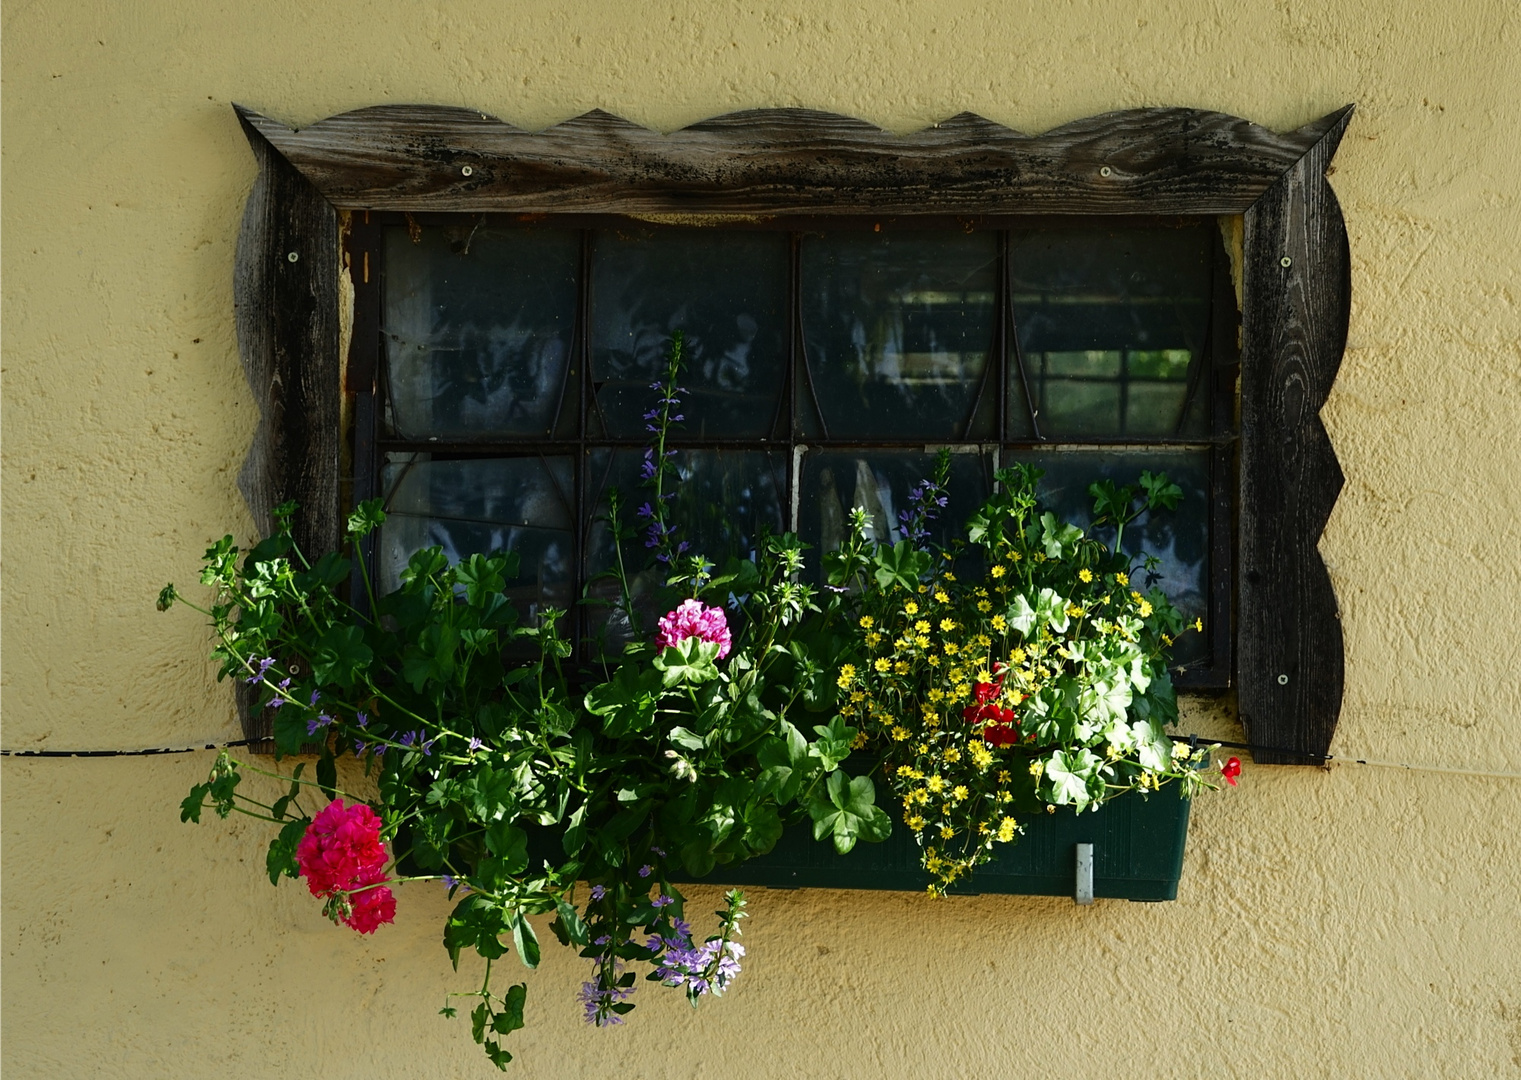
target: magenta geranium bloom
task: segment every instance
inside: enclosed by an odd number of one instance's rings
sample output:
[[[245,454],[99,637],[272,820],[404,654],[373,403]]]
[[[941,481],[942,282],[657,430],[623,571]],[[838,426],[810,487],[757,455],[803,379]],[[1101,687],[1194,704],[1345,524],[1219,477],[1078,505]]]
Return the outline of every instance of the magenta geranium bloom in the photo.
[[[658,621],[658,632],[655,640],[658,647],[664,649],[692,637],[719,645],[718,659],[723,659],[729,654],[731,647],[731,637],[724,610],[719,607],[706,607],[697,599],[688,599]]]
[[[395,899],[390,889],[379,884],[388,880],[384,872],[387,855],[380,837],[380,820],[370,807],[359,802],[346,807],[342,799],[334,799],[308,826],[297,848],[296,859],[301,876],[307,879],[309,889],[314,896],[326,897],[363,888],[352,896],[351,910],[343,922],[362,933],[371,933],[378,925],[394,921]]]

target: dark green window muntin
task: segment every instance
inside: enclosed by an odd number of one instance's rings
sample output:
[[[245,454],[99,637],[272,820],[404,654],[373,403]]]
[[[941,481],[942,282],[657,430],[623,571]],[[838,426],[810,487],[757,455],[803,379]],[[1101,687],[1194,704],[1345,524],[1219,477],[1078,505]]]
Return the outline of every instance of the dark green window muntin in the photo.
[[[530,617],[540,604],[567,609],[612,556],[602,512],[611,486],[636,499],[644,410],[671,331],[682,328],[688,344],[686,421],[672,440],[685,481],[676,514],[695,546],[716,560],[749,552],[759,529],[794,529],[817,548],[836,541],[850,506],[865,505],[882,535],[941,445],[954,450],[947,534],[986,493],[996,466],[1018,459],[1040,463],[1051,501],[1080,521],[1087,515],[1087,482],[1163,468],[1186,489],[1181,511],[1134,529],[1134,543],[1162,556],[1161,581],[1184,610],[1227,632],[1185,638],[1179,684],[1209,689],[1228,685],[1238,310],[1221,221],[1202,218],[813,219],[699,227],[610,218],[396,216],[385,224],[380,273],[380,377],[373,409],[361,400],[355,442],[358,483],[385,496],[392,515],[375,555],[381,582],[392,581],[412,549],[440,542],[452,556],[505,545],[522,557],[517,599]],[[593,613],[575,612],[578,637],[596,631]]]

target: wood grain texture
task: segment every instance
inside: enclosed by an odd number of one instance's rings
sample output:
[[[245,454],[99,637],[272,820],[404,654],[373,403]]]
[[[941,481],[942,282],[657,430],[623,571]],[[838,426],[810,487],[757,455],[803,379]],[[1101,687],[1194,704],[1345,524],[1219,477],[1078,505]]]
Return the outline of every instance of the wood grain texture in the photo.
[[[340,418],[338,278],[339,268],[338,221],[334,207],[252,127],[244,125],[260,170],[245,210],[235,261],[234,300],[240,354],[261,418],[238,481],[261,535],[271,530],[271,509],[292,498],[302,505],[294,524],[297,543],[312,558],[337,545]],[[244,700],[245,738],[264,738],[270,734],[267,718],[251,715]]]
[[[332,116],[298,132],[244,107],[238,114],[284,155],[332,204],[340,208],[420,211],[746,214],[887,213],[1227,214],[1244,212],[1320,139],[1330,118],[1284,135],[1222,113],[1180,108],[1137,109],[1087,118],[1032,137],[967,112],[911,135],[897,136],[847,116],[797,109],[750,110],[712,119],[666,135],[596,110],[535,134],[480,113],[446,106],[379,106]]]
[[[1350,107],[1313,147],[1245,216],[1244,314],[1240,460],[1238,678],[1240,712],[1259,764],[1316,764],[1325,761],[1339,712],[1343,687],[1343,640],[1335,595],[1317,545],[1344,478],[1319,415],[1337,373],[1345,347],[1350,301],[1350,254],[1341,211],[1324,175],[1350,117]]]

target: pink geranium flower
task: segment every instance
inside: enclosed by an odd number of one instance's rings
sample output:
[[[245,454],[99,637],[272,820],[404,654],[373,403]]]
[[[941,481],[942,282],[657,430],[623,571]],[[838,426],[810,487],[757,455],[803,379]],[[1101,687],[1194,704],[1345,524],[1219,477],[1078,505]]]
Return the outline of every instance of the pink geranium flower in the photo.
[[[655,639],[657,647],[664,649],[692,637],[719,645],[718,659],[723,659],[729,654],[731,647],[731,637],[724,610],[719,607],[705,607],[698,599],[688,599],[658,621],[658,632]]]

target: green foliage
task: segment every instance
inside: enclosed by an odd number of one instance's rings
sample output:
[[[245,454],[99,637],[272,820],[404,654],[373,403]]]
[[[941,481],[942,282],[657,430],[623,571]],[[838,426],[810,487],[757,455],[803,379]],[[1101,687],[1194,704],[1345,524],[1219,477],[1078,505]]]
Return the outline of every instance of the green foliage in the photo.
[[[628,1012],[637,963],[657,982],[684,988],[691,1000],[722,990],[734,973],[743,896],[731,893],[708,942],[681,941],[683,900],[670,874],[703,875],[773,849],[787,823],[811,822],[814,837],[843,852],[888,836],[892,819],[876,801],[880,773],[917,836],[955,837],[961,850],[925,844],[925,865],[943,886],[1016,834],[1009,811],[1042,802],[1086,807],[1125,789],[1191,776],[1198,757],[1177,757],[1163,731],[1177,713],[1164,658],[1183,621],[1160,594],[1129,591],[1126,559],[1035,505],[1035,468],[1002,469],[997,493],[971,518],[966,535],[989,569],[983,581],[963,585],[949,569],[958,551],[933,551],[920,543],[942,497],[949,460],[943,453],[897,543],[868,543],[864,510],[853,511],[847,542],[822,558],[830,590],[819,593],[802,580],[804,545],[793,535],[762,537],[754,560],[730,560],[721,573],[677,542],[664,516],[665,488],[680,479],[664,452],[682,358],[679,337],[671,350],[649,463],[651,534],[667,592],[727,606],[728,644],[706,630],[656,650],[645,633],[617,663],[572,669],[560,611],[542,609],[526,620],[512,601],[519,561],[508,551],[472,554],[453,565],[438,546],[412,553],[395,592],[377,597],[360,558],[361,596],[346,597],[356,545],[386,521],[379,501],[362,502],[347,519],[349,549],[309,561],[291,536],[292,503],[275,511],[276,531],[245,553],[227,536],[206,550],[203,573],[220,674],[257,687],[259,709],[271,711],[277,755],[315,754],[314,781],[236,763],[225,755],[181,804],[181,820],[198,823],[208,801],[220,817],[243,812],[274,825],[265,868],[272,883],[299,874],[295,851],[312,816],[301,800],[343,797],[342,775],[368,775],[398,879],[440,882],[455,902],[441,934],[453,965],[472,955],[485,969],[470,1015],[472,1037],[499,1068],[512,1059],[500,1040],[522,1026],[526,984],[492,990],[492,965],[512,951],[530,969],[542,959],[533,917],[548,915],[555,940],[593,962],[587,1018],[609,1024]],[[1138,486],[1094,485],[1097,516],[1118,535],[1137,514],[1174,505],[1180,492],[1162,476],[1143,475]],[[997,700],[1019,707],[1019,741],[995,750],[956,710],[997,671]],[[637,633],[640,623],[621,549],[612,577],[623,595],[609,605]],[[280,795],[267,805],[237,789],[243,770],[280,779]],[[612,536],[631,539],[615,495],[608,517]],[[186,600],[169,585],[158,596],[161,610]]]
[[[1108,480],[1091,485],[1096,526],[1114,530],[1114,549],[1038,505],[1039,469],[1021,465],[997,473],[998,489],[968,521],[969,549],[907,551],[909,544],[867,544],[862,514],[832,564],[833,583],[850,588],[844,614],[855,633],[836,677],[845,701],[833,722],[861,730],[901,806],[902,820],[918,838],[935,893],[964,878],[1022,832],[1019,817],[1042,805],[1086,809],[1128,790],[1147,792],[1177,781],[1186,795],[1205,783],[1198,772],[1210,750],[1188,750],[1165,735],[1177,712],[1166,660],[1184,619],[1157,589],[1144,596],[1131,585],[1132,559],[1119,548],[1125,526],[1142,513],[1175,507],[1182,491],[1161,474],[1143,474],[1138,484],[1118,487]],[[849,840],[860,812],[832,777],[826,793],[811,800],[816,835]],[[951,568],[958,560],[981,569],[962,581]],[[835,746],[820,730],[819,748]]]

